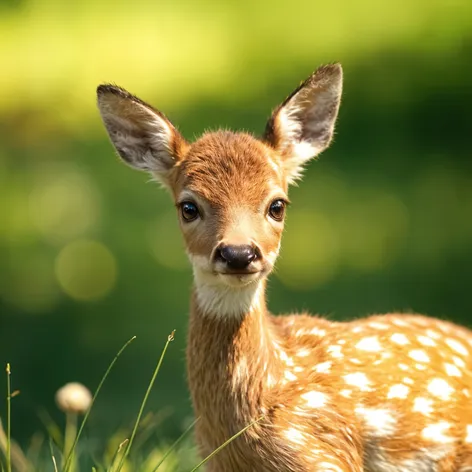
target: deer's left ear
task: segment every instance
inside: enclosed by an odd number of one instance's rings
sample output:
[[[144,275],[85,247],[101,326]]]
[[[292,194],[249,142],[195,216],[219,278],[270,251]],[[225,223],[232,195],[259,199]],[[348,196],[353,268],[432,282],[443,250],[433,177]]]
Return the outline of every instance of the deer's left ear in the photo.
[[[342,91],[342,68],[338,63],[321,67],[296,89],[273,113],[267,124],[264,139],[274,148],[278,151],[282,158],[289,183],[293,182],[300,177],[303,166],[308,160],[316,156],[329,146],[333,136],[335,123],[339,108]]]

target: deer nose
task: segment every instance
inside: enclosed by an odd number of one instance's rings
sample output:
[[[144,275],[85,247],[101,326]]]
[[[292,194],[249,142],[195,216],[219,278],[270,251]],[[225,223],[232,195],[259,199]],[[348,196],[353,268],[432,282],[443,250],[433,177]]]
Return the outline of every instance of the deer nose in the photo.
[[[252,261],[256,259],[257,255],[255,247],[248,245],[221,245],[217,250],[216,257],[225,262],[229,268],[239,270],[247,268]]]

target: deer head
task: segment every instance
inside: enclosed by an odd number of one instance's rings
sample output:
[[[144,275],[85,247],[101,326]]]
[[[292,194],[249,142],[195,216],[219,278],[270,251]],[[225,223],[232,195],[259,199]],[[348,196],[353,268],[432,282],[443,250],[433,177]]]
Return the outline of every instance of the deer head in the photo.
[[[207,133],[191,144],[185,140],[170,121],[160,112],[123,89],[112,85],[100,85],[97,90],[99,109],[110,138],[120,157],[130,166],[147,172],[169,189],[175,203],[188,255],[193,266],[197,298],[203,311],[209,314],[225,315],[240,314],[246,311],[254,301],[262,282],[272,270],[279,251],[286,207],[288,202],[288,186],[299,178],[305,163],[328,147],[332,138],[342,90],[342,68],[336,64],[321,67],[297,88],[273,113],[267,124],[263,139],[257,139],[249,134],[220,131]]]

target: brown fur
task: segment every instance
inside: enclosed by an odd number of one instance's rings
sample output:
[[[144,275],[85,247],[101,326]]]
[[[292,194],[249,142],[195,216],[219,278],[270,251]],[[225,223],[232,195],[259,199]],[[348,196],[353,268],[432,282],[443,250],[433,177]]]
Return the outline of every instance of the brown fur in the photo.
[[[261,419],[208,462],[209,472],[323,471],[330,472],[464,472],[472,467],[472,332],[452,324],[420,316],[391,314],[344,323],[332,322],[305,314],[275,317],[267,311],[265,300],[265,279],[272,270],[279,248],[284,223],[269,216],[273,201],[287,201],[288,184],[299,177],[305,160],[326,148],[331,141],[341,95],[342,73],[339,65],[321,67],[277,108],[269,121],[263,141],[247,134],[222,131],[205,134],[193,144],[188,144],[164,115],[120,88],[105,86],[99,88],[99,107],[111,139],[123,159],[136,168],[149,171],[171,190],[178,210],[181,227],[195,275],[195,285],[192,298],[187,354],[189,385],[196,416],[200,418],[195,435],[202,454],[207,455],[246,426]],[[249,263],[246,272],[232,272],[225,261],[215,257],[221,244],[256,247],[258,257]],[[199,216],[188,222],[182,214],[182,203],[196,204]]]

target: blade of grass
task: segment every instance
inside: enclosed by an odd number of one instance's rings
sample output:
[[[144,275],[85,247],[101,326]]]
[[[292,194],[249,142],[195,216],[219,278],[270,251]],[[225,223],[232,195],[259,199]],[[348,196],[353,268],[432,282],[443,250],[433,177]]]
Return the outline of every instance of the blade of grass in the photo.
[[[44,408],[39,409],[37,414],[39,419],[43,425],[47,432],[48,437],[52,438],[55,444],[57,444],[63,450],[63,446],[64,438],[62,437],[62,433],[59,427]]]
[[[111,472],[114,472],[116,468],[116,465],[118,462],[120,454],[121,451],[128,442],[130,440],[126,439],[120,443],[113,457],[111,462],[111,466],[108,470]]]
[[[158,363],[152,377],[145,395],[142,402],[130,439],[124,452],[122,456],[116,472],[120,472],[130,451],[134,439],[139,425],[140,420],[149,396],[151,390],[154,384],[156,378],[159,371],[164,358],[168,347],[170,342],[174,341],[175,329],[168,337]]]
[[[32,470],[32,466],[27,458],[18,444],[17,444],[12,440],[10,440],[10,444],[11,466],[13,471],[20,472],[27,472],[28,470]],[[0,450],[6,459],[7,435],[3,428],[2,422],[0,417]],[[14,391],[11,396],[13,399]]]
[[[92,401],[90,407],[87,411],[81,423],[80,427],[70,450],[62,472],[68,472],[70,468],[72,462],[72,458],[77,445],[79,439],[86,423],[88,419],[90,412],[99,393],[105,381],[113,367],[116,362],[125,349],[136,339],[135,335],[126,342],[118,352],[108,367],[97,388],[93,396]]]
[[[7,432],[6,455],[6,472],[12,472],[11,463],[11,372],[10,365],[8,362],[6,366],[7,380]]]
[[[54,468],[54,472],[58,472],[58,469],[57,464],[53,450],[53,442],[51,438],[49,438],[49,445],[50,449],[51,457],[53,464]]]
[[[152,471],[152,472],[156,472],[158,469],[168,456],[178,445],[195,425],[198,422],[199,418],[196,418],[180,436],[170,447],[163,456],[162,458]]]
[[[196,471],[213,457],[218,453],[231,442],[242,434],[251,427],[263,419],[264,415],[263,415],[248,425],[240,431],[231,437],[211,453],[189,472],[194,472]]]

